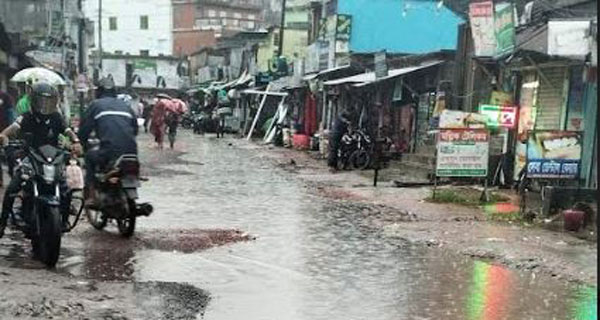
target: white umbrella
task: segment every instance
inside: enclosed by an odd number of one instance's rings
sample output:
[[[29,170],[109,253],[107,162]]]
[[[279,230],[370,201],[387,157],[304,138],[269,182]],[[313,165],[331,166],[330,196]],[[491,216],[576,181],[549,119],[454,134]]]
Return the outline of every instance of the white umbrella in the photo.
[[[51,70],[43,68],[36,67],[32,68],[27,68],[22,70],[18,72],[12,77],[10,81],[15,82],[29,82],[34,83],[40,81],[44,81],[51,85],[57,86],[60,85],[66,85],[66,83],[62,77],[57,73]]]

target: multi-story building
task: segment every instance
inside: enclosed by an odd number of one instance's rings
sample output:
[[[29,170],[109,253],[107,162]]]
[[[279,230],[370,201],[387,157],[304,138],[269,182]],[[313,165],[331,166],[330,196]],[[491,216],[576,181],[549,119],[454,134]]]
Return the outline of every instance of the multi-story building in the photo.
[[[224,36],[229,36],[241,31],[254,31],[263,26],[263,0],[172,0],[173,10],[173,50],[175,55],[188,55],[199,50],[204,47],[210,47],[216,45],[216,40]]]
[[[0,0],[0,21],[3,25],[6,33],[10,35],[13,53],[24,53],[37,64],[54,69],[72,78],[76,72],[79,53],[79,32],[82,25],[80,21],[82,17],[79,8],[82,0],[46,0],[42,1],[28,0]]]
[[[102,47],[103,52],[114,54],[126,54],[146,56],[173,55],[172,36],[172,15],[171,0],[130,0],[126,1],[118,0],[102,0],[102,12],[99,12],[99,1],[85,1],[85,13],[93,22],[96,27],[95,35],[97,44],[93,49],[99,49],[99,36],[101,31]],[[97,24],[101,16],[101,27]]]

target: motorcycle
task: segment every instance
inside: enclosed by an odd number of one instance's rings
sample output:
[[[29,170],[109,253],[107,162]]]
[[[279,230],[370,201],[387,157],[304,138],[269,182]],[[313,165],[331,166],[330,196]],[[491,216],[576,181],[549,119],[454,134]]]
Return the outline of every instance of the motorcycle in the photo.
[[[356,142],[356,149],[350,156],[349,160],[352,165],[354,169],[362,170],[366,169],[370,167],[372,161],[371,156],[373,152],[373,148],[374,146],[372,140],[368,134],[362,130],[358,130],[354,132],[353,138],[354,138]]]
[[[22,181],[21,191],[16,196],[15,202],[11,213],[13,224],[30,239],[33,251],[34,257],[50,268],[54,268],[59,258],[61,245],[62,233],[71,231],[76,225],[82,210],[71,207],[73,190],[66,193],[61,192],[61,184],[64,180],[66,164],[70,158],[68,152],[50,145],[44,145],[38,148],[31,147],[27,141],[31,141],[31,137],[26,137],[25,142],[22,146],[23,153],[21,157],[16,159],[17,165],[15,169],[15,174],[19,174]],[[61,210],[63,202],[69,204],[68,210]],[[15,223],[20,216],[21,223]],[[71,216],[75,217],[74,221],[69,220]],[[11,147],[17,148],[14,142]]]
[[[367,169],[371,164],[371,157],[373,150],[373,143],[371,138],[361,129],[354,131],[347,131],[343,136],[341,140],[341,144],[338,150],[338,161],[337,168],[340,170],[356,169],[361,170]]]
[[[351,164],[350,160],[351,156],[357,149],[357,142],[353,136],[353,132],[347,131],[342,137],[341,142],[340,140],[340,145],[337,151],[337,170],[346,170],[350,169]]]
[[[137,189],[141,186],[140,165],[137,155],[133,154],[124,154],[104,168],[100,168],[96,172],[93,183],[93,190],[96,201],[96,205],[86,205],[86,215],[91,225],[98,230],[102,230],[107,226],[108,222],[114,220],[117,225],[119,233],[124,237],[130,237],[134,234],[137,216],[149,216],[153,211],[152,205],[148,203],[137,203],[138,196]],[[98,147],[98,140],[89,142],[96,148]]]
[[[196,115],[193,113],[184,113],[186,114],[182,115],[181,121],[180,123],[183,129],[189,129],[193,128],[194,123],[194,119]]]

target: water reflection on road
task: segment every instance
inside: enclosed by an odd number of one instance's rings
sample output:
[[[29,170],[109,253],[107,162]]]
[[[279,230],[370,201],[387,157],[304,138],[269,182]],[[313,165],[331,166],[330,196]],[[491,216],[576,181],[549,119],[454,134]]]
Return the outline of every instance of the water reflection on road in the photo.
[[[175,232],[188,229],[234,228],[258,237],[255,241],[241,242],[192,253],[183,253],[175,248],[152,249],[133,247],[122,241],[110,241],[110,252],[105,252],[98,246],[84,245],[85,276],[106,279],[108,272],[118,272],[115,281],[127,278],[137,282],[156,281],[189,283],[210,293],[211,299],[205,314],[206,319],[458,319],[596,319],[596,288],[578,287],[553,279],[511,271],[501,267],[446,253],[440,249],[424,248],[389,240],[361,220],[360,207],[355,204],[328,200],[309,194],[297,180],[263,160],[257,151],[231,145],[240,142],[196,137],[184,132],[180,135],[178,149],[187,152],[179,157],[167,150],[163,151],[142,147],[146,171],[152,180],[141,189],[142,197],[153,202],[156,212],[149,218],[139,220],[138,238],[150,238],[157,232]],[[97,261],[90,261],[90,257],[106,257],[122,252],[110,261],[100,261],[103,270],[95,270]],[[95,236],[87,240],[98,242],[100,236]]]

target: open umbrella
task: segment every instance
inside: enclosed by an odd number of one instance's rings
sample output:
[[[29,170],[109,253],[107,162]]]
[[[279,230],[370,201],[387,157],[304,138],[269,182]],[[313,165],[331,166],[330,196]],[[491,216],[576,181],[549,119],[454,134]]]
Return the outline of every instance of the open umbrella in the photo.
[[[62,85],[66,85],[65,80],[57,73],[51,70],[37,67],[23,69],[16,73],[9,81],[16,82],[27,82],[34,83],[40,81],[46,82],[51,85],[57,86]]]
[[[179,99],[172,99],[167,105],[167,109],[172,112],[180,114],[183,114],[187,112],[188,108],[187,109],[187,104],[183,101]]]

